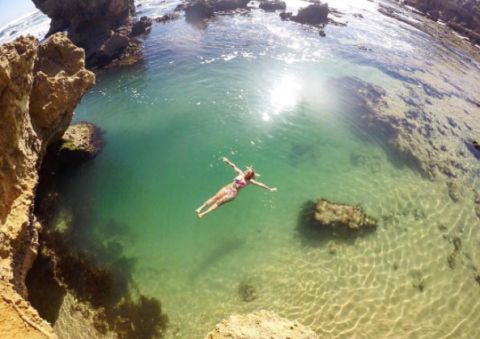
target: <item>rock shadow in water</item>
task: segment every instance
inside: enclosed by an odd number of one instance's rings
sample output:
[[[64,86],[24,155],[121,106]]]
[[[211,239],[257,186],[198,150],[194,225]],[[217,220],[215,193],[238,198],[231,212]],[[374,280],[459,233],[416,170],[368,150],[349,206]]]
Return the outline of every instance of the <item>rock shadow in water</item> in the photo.
[[[329,253],[333,254],[329,245],[329,242],[333,240],[337,240],[347,244],[353,244],[356,238],[360,236],[367,236],[375,232],[375,228],[372,227],[364,228],[357,230],[349,230],[341,228],[333,229],[329,227],[325,227],[318,222],[315,217],[315,212],[317,203],[314,201],[308,201],[302,205],[297,220],[297,225],[296,229],[299,237],[304,244],[309,246],[326,248],[328,247]]]
[[[303,143],[295,142],[290,145],[290,148],[288,154],[288,163],[293,167],[297,167],[303,163],[308,162],[316,167],[319,158],[318,153],[318,147],[316,143],[312,142],[307,142]]]
[[[194,270],[190,273],[189,278],[190,282],[195,282],[200,275],[213,266],[219,262],[229,254],[238,250],[245,244],[245,240],[238,238],[237,236],[227,239],[221,243],[208,254]]]

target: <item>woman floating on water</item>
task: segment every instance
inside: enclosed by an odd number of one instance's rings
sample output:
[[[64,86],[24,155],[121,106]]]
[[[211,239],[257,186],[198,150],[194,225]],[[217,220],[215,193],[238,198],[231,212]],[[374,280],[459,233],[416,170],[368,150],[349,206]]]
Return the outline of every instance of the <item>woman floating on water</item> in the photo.
[[[209,199],[195,211],[200,218],[206,214],[216,209],[223,204],[232,201],[238,195],[239,191],[250,183],[273,192],[277,190],[277,188],[267,186],[266,184],[259,182],[255,180],[256,174],[253,168],[249,167],[244,171],[241,170],[227,158],[223,156],[223,161],[229,165],[238,175],[234,178],[233,182],[225,186],[216,193],[213,197]],[[202,212],[202,210],[207,207],[209,208]]]

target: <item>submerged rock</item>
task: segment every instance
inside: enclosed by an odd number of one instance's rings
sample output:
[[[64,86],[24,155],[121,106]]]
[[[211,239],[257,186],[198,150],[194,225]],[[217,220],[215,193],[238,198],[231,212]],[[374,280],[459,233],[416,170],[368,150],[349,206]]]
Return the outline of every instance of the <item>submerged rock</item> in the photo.
[[[260,0],[259,8],[264,10],[265,11],[272,12],[278,10],[282,10],[283,12],[286,8],[286,4],[285,1],[277,0],[262,0],[261,2]]]
[[[307,327],[302,325],[296,321],[292,321],[281,317],[270,311],[261,310],[256,312],[245,315],[232,315],[227,319],[216,325],[215,329],[208,334],[204,339],[247,339],[270,338],[314,339],[319,337],[314,331]]]
[[[377,221],[371,217],[367,216],[359,206],[354,206],[343,204],[332,203],[325,199],[320,199],[315,206],[315,220],[319,223],[319,227],[325,227],[333,229],[341,229],[355,231],[362,229],[377,228]]]
[[[258,298],[255,287],[251,284],[246,282],[243,282],[239,284],[238,291],[239,296],[242,301],[249,302],[254,300]]]

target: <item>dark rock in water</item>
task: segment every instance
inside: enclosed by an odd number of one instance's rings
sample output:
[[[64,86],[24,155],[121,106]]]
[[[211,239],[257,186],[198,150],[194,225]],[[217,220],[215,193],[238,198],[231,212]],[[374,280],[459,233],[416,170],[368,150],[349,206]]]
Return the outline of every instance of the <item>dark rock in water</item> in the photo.
[[[337,253],[337,246],[335,242],[334,241],[330,241],[327,246],[327,249],[329,254],[333,255]]]
[[[326,35],[326,34],[323,29],[321,29],[319,30],[319,34],[321,37],[325,37]]]
[[[17,33],[19,31],[15,30],[13,30],[8,34],[11,36]]]
[[[417,289],[422,293],[425,288],[425,283],[422,272],[418,270],[414,270],[411,272],[412,280],[412,286]]]
[[[194,1],[189,1],[184,4],[177,6],[176,10],[184,10],[187,21],[194,23],[213,17],[217,12],[227,12],[234,11],[238,9],[247,9],[247,5],[249,2],[249,0],[192,0]]]
[[[461,239],[457,236],[453,236],[451,240],[453,245],[454,245],[454,251],[456,252],[460,251],[462,244]]]
[[[226,11],[233,11],[239,9],[245,9],[250,1],[251,0],[210,0],[210,4],[212,5],[215,12]]]
[[[324,25],[328,23],[328,19],[329,9],[328,4],[323,4],[319,2],[318,3],[312,4],[306,7],[299,10],[296,16],[292,16],[290,20],[300,23],[309,25],[316,26]]]
[[[478,274],[474,276],[474,281],[475,279],[476,283],[480,285],[480,274],[479,276]]]
[[[245,282],[243,282],[239,284],[238,291],[240,297],[242,301],[249,302],[250,302],[258,298],[256,291],[253,285],[250,284]]]
[[[168,13],[160,17],[156,17],[154,20],[159,23],[165,23],[170,21],[175,20],[179,18],[179,14],[172,12],[173,13]]]
[[[279,14],[280,18],[283,20],[290,20],[292,17],[292,12],[283,12]]]
[[[452,271],[455,268],[456,264],[456,254],[457,253],[453,252],[452,253],[448,255],[447,259],[448,265]]]
[[[315,219],[319,224],[320,227],[327,227],[333,229],[344,229],[354,231],[366,228],[377,228],[377,221],[366,215],[360,207],[343,204],[332,203],[325,199],[320,199],[315,206]]]
[[[185,15],[187,21],[192,22],[197,22],[214,16],[214,12],[213,8],[208,1],[204,0],[197,0],[189,3],[184,6]]]
[[[133,36],[137,36],[141,34],[149,33],[151,29],[152,24],[152,20],[146,16],[142,16],[139,21],[135,22],[132,27],[130,35]]]
[[[33,0],[35,6],[51,18],[50,28],[47,37],[56,32],[67,30],[69,38],[78,46],[84,48],[86,55],[86,63],[88,67],[104,67],[116,59],[121,58],[124,52],[128,52],[130,57],[135,43],[129,36],[132,28],[131,18],[135,11],[134,0],[82,0],[74,1],[52,0],[48,1],[42,0]],[[130,58],[128,63],[116,63],[117,66],[140,60],[140,53],[136,59]]]
[[[286,9],[286,5],[285,1],[277,0],[262,0],[259,5],[259,8],[264,10],[265,11],[269,11],[274,12],[272,11],[280,10],[284,11]]]

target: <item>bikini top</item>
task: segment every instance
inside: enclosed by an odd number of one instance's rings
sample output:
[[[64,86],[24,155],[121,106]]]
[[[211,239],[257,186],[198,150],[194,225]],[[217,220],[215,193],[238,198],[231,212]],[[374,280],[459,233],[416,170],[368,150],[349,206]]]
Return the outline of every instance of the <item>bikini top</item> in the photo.
[[[244,179],[243,175],[238,175],[240,176],[235,177],[233,182],[238,188],[242,188],[244,187],[248,184],[246,180]]]

